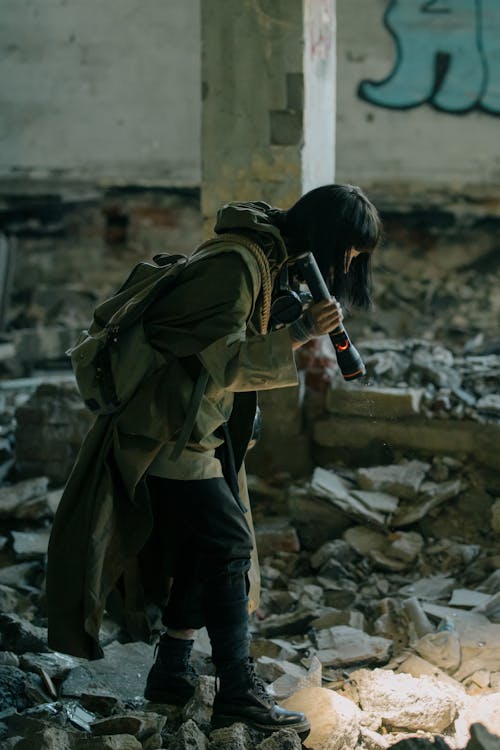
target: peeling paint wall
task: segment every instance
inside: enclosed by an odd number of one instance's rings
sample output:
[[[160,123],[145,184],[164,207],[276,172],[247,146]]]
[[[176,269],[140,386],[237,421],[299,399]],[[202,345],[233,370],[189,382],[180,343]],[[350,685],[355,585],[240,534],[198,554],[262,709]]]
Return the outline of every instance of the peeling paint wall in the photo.
[[[116,184],[141,184],[169,186],[198,186],[200,178],[200,73],[199,0],[183,0],[179,2],[123,0],[2,0],[0,32],[0,178],[49,178],[94,181]]]
[[[353,180],[368,185],[399,183],[402,187],[458,190],[466,186],[496,190],[500,176],[500,151],[498,147],[500,131],[500,69],[498,63],[498,42],[500,23],[500,8],[497,2],[479,2],[475,0],[441,0],[437,2],[418,2],[414,0],[337,0],[338,50],[337,152],[337,178],[341,181]]]

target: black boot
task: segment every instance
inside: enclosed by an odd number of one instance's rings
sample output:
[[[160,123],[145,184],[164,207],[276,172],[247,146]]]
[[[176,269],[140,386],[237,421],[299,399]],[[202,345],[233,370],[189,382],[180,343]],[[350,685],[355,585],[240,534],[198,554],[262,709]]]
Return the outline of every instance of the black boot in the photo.
[[[212,720],[212,728],[218,728],[228,726],[235,722],[242,722],[259,730],[270,733],[284,727],[294,729],[303,741],[308,735],[310,730],[310,725],[304,714],[300,712],[289,711],[277,705],[267,692],[265,684],[255,673],[253,660],[249,658],[244,661],[227,667],[219,671],[220,688],[216,694],[213,707]]]
[[[153,702],[177,705],[184,705],[193,695],[199,677],[189,662],[189,658],[194,641],[174,638],[164,632],[157,645],[156,660],[149,672],[144,695],[146,699]]]

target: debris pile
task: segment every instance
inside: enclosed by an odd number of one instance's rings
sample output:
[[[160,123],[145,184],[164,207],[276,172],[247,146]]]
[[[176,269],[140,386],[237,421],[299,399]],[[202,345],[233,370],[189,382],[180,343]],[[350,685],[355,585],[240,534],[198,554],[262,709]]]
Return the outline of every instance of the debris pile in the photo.
[[[250,476],[250,489],[255,501],[256,534],[261,560],[262,595],[260,607],[252,618],[252,656],[271,693],[284,705],[306,711],[313,727],[304,747],[373,750],[419,739],[422,747],[491,749],[500,739],[500,499],[452,457],[440,457],[431,462],[412,460],[386,466],[316,468],[310,480],[293,483],[283,475],[272,484]],[[47,647],[43,587],[48,534],[62,489],[51,489],[47,478],[40,476],[0,487],[0,741],[5,748],[40,750],[54,747],[97,750],[137,748],[143,750],[228,747],[265,750],[300,749],[299,736],[283,730],[267,738],[238,724],[211,732],[210,713],[215,686],[206,631],[198,633],[194,658],[201,675],[196,694],[183,708],[148,703],[142,696],[146,676],[155,654],[153,645],[133,642],[106,616],[102,632],[105,659],[89,662],[52,651]]]

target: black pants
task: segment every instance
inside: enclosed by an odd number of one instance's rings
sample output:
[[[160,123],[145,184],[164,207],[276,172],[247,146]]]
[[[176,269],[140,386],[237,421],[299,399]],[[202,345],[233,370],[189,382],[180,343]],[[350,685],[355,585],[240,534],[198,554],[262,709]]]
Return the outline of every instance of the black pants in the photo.
[[[247,575],[253,543],[251,534],[241,507],[224,478],[201,480],[175,480],[149,476],[148,484],[155,509],[156,522],[166,529],[174,547],[174,578],[169,600],[163,614],[164,626],[174,629],[197,629],[206,625],[212,644],[213,659],[217,667],[225,662],[244,658],[244,645],[248,639],[248,596]]]

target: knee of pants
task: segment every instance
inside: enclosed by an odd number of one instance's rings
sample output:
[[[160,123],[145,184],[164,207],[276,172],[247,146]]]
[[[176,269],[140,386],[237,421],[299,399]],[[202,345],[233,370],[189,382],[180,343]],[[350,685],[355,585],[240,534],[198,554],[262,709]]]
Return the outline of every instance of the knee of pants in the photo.
[[[206,557],[201,562],[201,577],[206,582],[217,579],[222,582],[231,584],[237,582],[246,577],[251,565],[250,553],[249,551],[248,556],[242,557],[225,558],[215,557]]]

